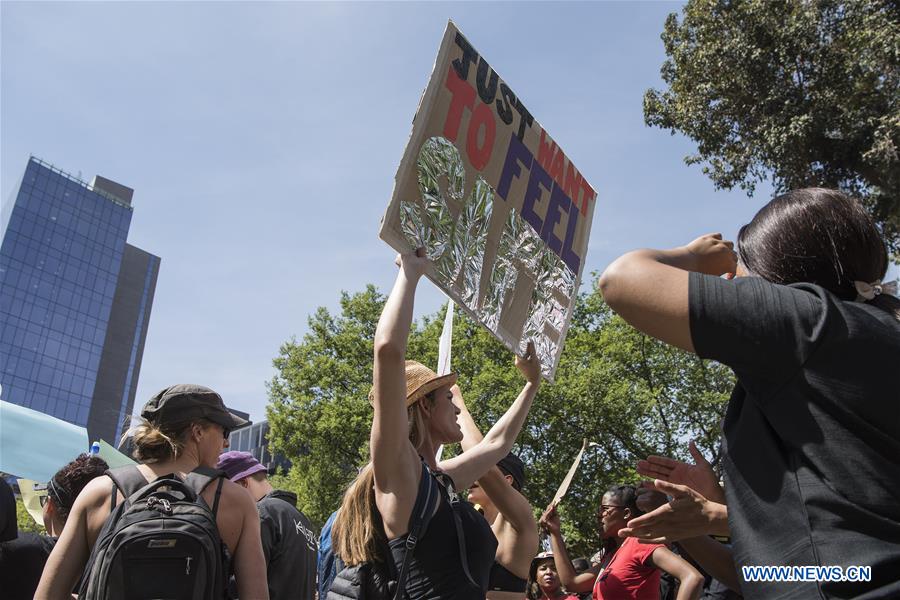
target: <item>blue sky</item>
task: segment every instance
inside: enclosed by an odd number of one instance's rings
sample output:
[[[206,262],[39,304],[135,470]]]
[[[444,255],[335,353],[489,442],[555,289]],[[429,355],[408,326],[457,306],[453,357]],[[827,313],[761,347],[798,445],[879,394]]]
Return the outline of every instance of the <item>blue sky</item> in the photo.
[[[599,193],[585,272],[603,269],[615,256],[639,246],[676,246],[712,230],[732,237],[769,196],[765,184],[751,200],[742,191],[717,192],[698,166],[686,167],[682,159],[695,148],[689,140],[643,125],[642,96],[647,87],[660,87],[659,69],[665,57],[659,36],[666,14],[680,9],[676,3],[465,3],[35,3],[2,2],[1,198],[13,193],[30,153],[88,181],[97,173],[135,189],[129,242],[162,258],[136,402],[138,407],[159,388],[179,382],[203,383],[219,391],[230,405],[263,419],[272,360],[285,340],[305,333],[307,316],[321,305],[336,309],[341,290],[356,291],[371,282],[386,291],[394,277],[393,251],[376,237],[380,218],[387,205],[419,97],[428,80],[447,19],[451,18],[563,148]],[[425,282],[415,311],[419,316],[439,309],[443,296]]]

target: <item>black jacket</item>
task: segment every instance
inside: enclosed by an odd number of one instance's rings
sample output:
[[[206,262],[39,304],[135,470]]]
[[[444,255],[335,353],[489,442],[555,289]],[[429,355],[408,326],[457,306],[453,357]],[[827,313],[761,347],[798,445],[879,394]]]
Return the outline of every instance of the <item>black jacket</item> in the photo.
[[[262,545],[267,565],[267,575],[270,600],[284,599],[301,600],[314,598],[316,578],[317,538],[307,517],[296,508],[296,495],[288,491],[275,490],[258,501],[257,506],[260,517]]]

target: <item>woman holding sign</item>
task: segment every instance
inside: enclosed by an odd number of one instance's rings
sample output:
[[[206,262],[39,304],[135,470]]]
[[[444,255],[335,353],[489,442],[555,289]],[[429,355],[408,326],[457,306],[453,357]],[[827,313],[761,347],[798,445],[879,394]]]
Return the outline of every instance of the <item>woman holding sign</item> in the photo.
[[[549,535],[555,563],[560,580],[568,591],[578,593],[591,591],[593,600],[651,600],[659,597],[661,571],[667,572],[680,582],[676,600],[698,599],[702,590],[703,576],[685,560],[672,552],[664,544],[643,544],[634,538],[621,539],[618,532],[633,518],[641,514],[636,504],[637,496],[634,486],[622,485],[611,488],[603,495],[597,516],[599,531],[603,544],[600,563],[583,573],[576,573],[561,533],[561,526],[555,503],[551,504],[542,516],[540,524]]]
[[[897,418],[896,370],[900,362],[900,302],[883,279],[888,265],[886,246],[878,227],[860,202],[836,190],[815,188],[792,191],[769,201],[738,234],[738,251],[719,234],[704,235],[684,246],[668,250],[635,250],[614,261],[598,281],[606,303],[634,327],[667,343],[730,366],[738,378],[723,423],[723,458],[728,516],[736,565],[832,566],[840,571],[861,565],[871,567],[871,579],[836,577],[827,581],[741,583],[747,598],[786,595],[896,597],[900,590],[900,422]]]
[[[513,404],[478,444],[457,456],[437,463],[435,456],[438,445],[459,442],[463,437],[457,418],[460,410],[453,402],[451,387],[456,382],[456,374],[439,376],[423,365],[405,359],[416,287],[429,263],[422,250],[398,257],[399,274],[375,330],[373,384],[370,400],[375,408],[370,440],[371,461],[345,493],[332,533],[335,552],[348,567],[338,573],[329,596],[357,577],[366,577],[364,565],[398,583],[398,588],[409,600],[484,599],[498,542],[487,523],[468,503],[460,501],[453,490],[467,488],[508,453],[525,420],[540,383],[540,364],[533,350],[524,358],[517,357],[515,363],[527,382]]]

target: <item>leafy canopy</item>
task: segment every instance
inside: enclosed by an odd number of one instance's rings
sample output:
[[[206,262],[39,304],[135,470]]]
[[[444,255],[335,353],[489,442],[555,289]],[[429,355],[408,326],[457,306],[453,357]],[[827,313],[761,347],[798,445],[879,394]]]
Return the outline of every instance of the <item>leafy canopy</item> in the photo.
[[[862,199],[882,226],[895,256],[900,248],[900,46],[900,4],[891,0],[823,0],[790,2],[762,0],[688,0],[680,16],[669,14],[662,35],[667,57],[660,72],[669,89],[647,91],[644,98],[645,121],[649,125],[683,133],[697,143],[697,152],[685,158],[687,164],[705,163],[703,170],[719,189],[730,189],[737,185],[752,195],[755,184],[770,175],[777,191],[812,186],[839,188]]]
[[[609,485],[638,481],[633,468],[638,459],[654,453],[685,457],[687,440],[694,437],[710,457],[717,451],[721,413],[733,383],[729,370],[658,342],[637,332],[608,309],[596,290],[579,297],[554,385],[543,384],[515,448],[526,464],[528,480],[524,492],[538,513],[551,499],[585,438],[600,445],[587,451],[581,467],[561,508],[566,538],[573,552],[590,555],[598,548],[595,515],[601,495]],[[297,492],[299,508],[320,525],[339,504],[345,488],[368,458],[368,440],[372,412],[366,397],[371,386],[372,339],[385,298],[371,285],[363,292],[341,295],[341,315],[333,315],[321,307],[309,320],[309,331],[302,340],[285,343],[274,362],[278,373],[269,385],[270,444],[293,462],[293,468],[275,484]],[[502,415],[525,383],[514,367],[512,355],[483,328],[457,312],[453,334],[453,369],[460,374],[459,383],[470,410],[484,433]],[[436,365],[443,310],[413,326],[407,355],[428,365]],[[446,448],[445,453],[457,452],[459,448]]]

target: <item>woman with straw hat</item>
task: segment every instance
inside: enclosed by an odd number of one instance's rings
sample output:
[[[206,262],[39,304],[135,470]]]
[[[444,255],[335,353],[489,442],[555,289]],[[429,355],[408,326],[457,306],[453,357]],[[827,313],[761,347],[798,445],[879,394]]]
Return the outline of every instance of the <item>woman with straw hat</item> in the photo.
[[[531,346],[525,358],[516,358],[516,365],[527,381],[517,399],[479,443],[460,455],[438,462],[435,457],[439,445],[459,442],[463,436],[457,417],[460,410],[454,402],[451,387],[456,383],[456,374],[439,375],[417,362],[405,360],[416,286],[429,263],[421,250],[398,257],[399,273],[375,331],[373,385],[370,399],[375,409],[370,440],[371,461],[346,491],[332,533],[335,553],[349,566],[370,563],[393,565],[399,570],[405,562],[408,570],[403,589],[409,599],[484,599],[497,542],[487,522],[467,503],[458,501],[454,490],[466,488],[508,454],[523,424],[540,384],[540,364]],[[418,540],[407,536],[422,477],[430,478],[426,486],[435,499],[425,510],[430,514],[427,527]],[[414,547],[407,558],[407,547]]]

